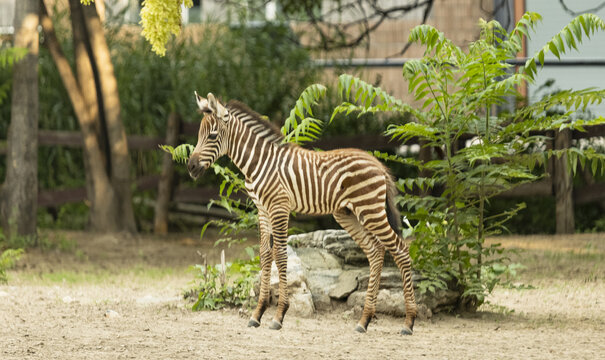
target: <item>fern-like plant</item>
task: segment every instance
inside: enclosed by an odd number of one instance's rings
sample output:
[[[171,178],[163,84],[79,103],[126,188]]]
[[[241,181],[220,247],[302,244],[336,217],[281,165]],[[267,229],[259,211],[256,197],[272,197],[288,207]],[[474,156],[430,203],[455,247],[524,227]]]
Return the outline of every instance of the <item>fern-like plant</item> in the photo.
[[[339,80],[339,89],[344,101],[333,113],[408,112],[414,116],[415,122],[389,127],[386,133],[398,140],[420,139],[426,147],[443,149],[444,156],[425,163],[392,155],[377,153],[380,158],[416,166],[430,176],[399,180],[398,185],[401,191],[432,188],[436,196],[406,195],[399,200],[409,225],[403,235],[415,235],[410,250],[415,268],[430,278],[422,289],[445,288],[448,281],[455,280],[463,294],[462,308],[474,308],[483,302],[486,296],[511,268],[505,266],[501,248],[496,245],[485,246],[485,237],[505,230],[505,222],[525,207],[523,203],[503,213],[490,213],[489,199],[513,187],[544,177],[535,170],[553,156],[566,156],[571,169],[575,170],[578,164],[590,164],[592,173],[605,171],[605,156],[590,149],[581,150],[577,148],[531,152],[526,149],[539,149],[545,140],[544,136],[534,134],[547,130],[582,129],[588,125],[604,123],[603,117],[587,120],[576,119],[574,113],[603,100],[605,92],[599,89],[567,90],[550,95],[535,103],[509,112],[495,112],[496,107],[511,98],[520,97],[518,90],[525,82],[533,82],[546,53],[550,52],[558,57],[571,50],[594,32],[605,30],[605,23],[595,15],[585,13],[568,24],[518,70],[508,63],[521,49],[522,39],[536,28],[542,16],[531,12],[525,14],[510,33],[495,21],[480,21],[480,36],[465,52],[431,25],[421,25],[411,30],[410,40],[425,47],[424,57],[406,62],[402,72],[409,85],[409,91],[422,106],[413,108],[383,91],[349,75],[342,75]],[[470,135],[470,144],[464,148],[458,145]],[[548,111],[555,108],[563,111]]]
[[[307,142],[316,140],[322,131],[323,125],[323,121],[312,117],[307,117],[306,113],[313,117],[312,106],[317,104],[319,100],[325,97],[326,93],[326,87],[320,84],[313,84],[305,89],[297,100],[295,105],[281,129],[284,136],[283,142],[294,142],[300,144]]]

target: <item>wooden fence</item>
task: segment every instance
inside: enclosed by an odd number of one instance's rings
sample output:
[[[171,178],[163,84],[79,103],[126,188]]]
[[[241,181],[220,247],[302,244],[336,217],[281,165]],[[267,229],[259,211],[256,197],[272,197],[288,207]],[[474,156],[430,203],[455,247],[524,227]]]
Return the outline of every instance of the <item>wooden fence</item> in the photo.
[[[501,195],[505,197],[554,196],[556,201],[556,233],[570,233],[574,231],[574,204],[583,204],[591,202],[605,202],[605,183],[596,183],[587,171],[583,172],[587,185],[577,189],[573,189],[572,175],[567,170],[567,162],[563,159],[552,159],[546,168],[550,175],[541,181],[519,186]],[[154,230],[159,233],[166,233],[168,226],[169,214],[168,210],[173,203],[172,208],[185,213],[203,213],[208,217],[228,217],[228,213],[217,210],[208,210],[204,207],[195,204],[205,204],[218,197],[219,192],[217,187],[191,188],[174,183],[174,165],[167,153],[162,162],[161,174],[151,175],[135,179],[137,190],[158,190],[156,201],[152,204],[155,208]],[[178,115],[171,114],[168,121],[166,137],[133,135],[128,136],[128,147],[132,150],[160,151],[157,145],[164,144],[176,145],[182,136],[196,136],[199,124],[181,122]],[[369,150],[385,150],[398,148],[401,144],[380,135],[354,135],[323,138],[311,145],[325,150],[348,147],[354,147]],[[38,203],[40,207],[55,207],[63,204],[83,201],[87,199],[86,188],[81,187],[61,190],[39,190]],[[575,131],[551,132],[544,134],[553,139],[547,146],[554,149],[563,149],[569,147],[572,139],[579,139],[605,136],[605,125],[588,127],[586,132]],[[81,132],[40,130],[38,136],[39,146],[61,146],[81,148],[83,144]],[[6,143],[0,141],[0,155],[6,154]],[[417,139],[411,139],[406,144],[418,143]],[[462,136],[460,146],[464,146],[464,141],[468,139]]]

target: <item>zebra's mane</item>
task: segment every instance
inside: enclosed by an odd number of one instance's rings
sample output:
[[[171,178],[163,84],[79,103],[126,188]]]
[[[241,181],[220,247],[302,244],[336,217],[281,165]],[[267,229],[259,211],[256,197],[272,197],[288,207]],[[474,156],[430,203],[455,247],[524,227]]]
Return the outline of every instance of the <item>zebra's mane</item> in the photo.
[[[236,100],[230,100],[227,104],[227,108],[241,121],[253,130],[254,133],[259,134],[264,134],[263,138],[274,143],[281,143],[284,137],[281,132],[280,128],[275,124],[265,119],[259,114],[247,106],[247,105]],[[266,130],[270,130],[267,135]]]

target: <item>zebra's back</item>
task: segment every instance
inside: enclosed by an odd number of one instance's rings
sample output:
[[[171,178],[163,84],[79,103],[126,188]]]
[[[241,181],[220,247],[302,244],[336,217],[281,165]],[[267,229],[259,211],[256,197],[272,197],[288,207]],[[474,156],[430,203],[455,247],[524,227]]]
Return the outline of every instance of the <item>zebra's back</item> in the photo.
[[[298,147],[290,147],[285,153],[277,171],[279,175],[281,185],[287,193],[291,203],[292,210],[306,214],[332,214],[354,206],[358,207],[369,206],[378,202],[384,206],[388,184],[390,184],[390,175],[384,166],[375,158],[366,152],[358,149],[341,149],[323,152],[312,151]]]

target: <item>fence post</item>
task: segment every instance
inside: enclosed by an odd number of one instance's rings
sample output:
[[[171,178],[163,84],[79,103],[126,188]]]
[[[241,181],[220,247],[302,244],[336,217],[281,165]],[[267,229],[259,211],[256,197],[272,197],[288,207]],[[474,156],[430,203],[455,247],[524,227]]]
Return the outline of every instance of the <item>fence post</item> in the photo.
[[[174,176],[173,175],[174,167],[172,159],[170,154],[166,153],[163,157],[162,162],[162,169],[158,186],[158,192],[155,207],[154,229],[154,233],[159,234],[166,234],[168,231],[168,208],[172,193]],[[167,124],[165,144],[176,147],[180,130],[180,117],[178,113],[172,112],[169,116]]]
[[[556,234],[566,234],[573,233],[575,228],[574,224],[573,191],[573,177],[568,165],[567,155],[563,154],[560,158],[554,160],[554,175],[553,184],[556,206],[555,210]],[[561,150],[569,148],[571,144],[571,132],[568,128],[564,130],[555,132],[554,145],[555,150]]]

